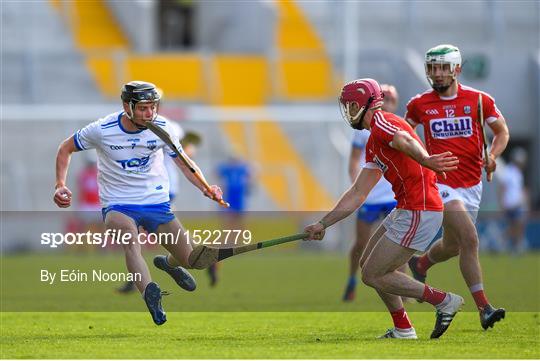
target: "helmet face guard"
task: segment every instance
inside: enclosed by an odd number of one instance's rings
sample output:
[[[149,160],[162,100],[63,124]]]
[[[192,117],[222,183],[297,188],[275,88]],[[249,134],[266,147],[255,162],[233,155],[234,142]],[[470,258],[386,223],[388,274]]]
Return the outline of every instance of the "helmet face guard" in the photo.
[[[366,78],[364,79],[357,79],[346,84],[342,89],[339,99],[340,108],[342,116],[352,128],[360,130],[364,128],[362,125],[365,115],[368,110],[382,106],[384,95],[378,83],[372,79]],[[352,113],[353,107],[358,109],[357,113]]]
[[[133,118],[135,113],[135,108],[138,103],[154,103],[155,107],[151,120],[152,122],[157,118],[159,110],[159,104],[161,97],[154,84],[140,81],[133,81],[123,85],[121,97],[122,101],[128,104],[131,112],[131,114],[126,112],[126,116],[140,131],[147,128],[134,122]]]
[[[355,101],[343,101],[340,96],[339,101],[340,109],[342,116],[353,129],[361,130],[364,129],[362,125],[365,114],[373,101],[373,97],[369,97],[367,103],[361,106]],[[351,106],[355,104],[359,109],[353,116],[351,113]]]

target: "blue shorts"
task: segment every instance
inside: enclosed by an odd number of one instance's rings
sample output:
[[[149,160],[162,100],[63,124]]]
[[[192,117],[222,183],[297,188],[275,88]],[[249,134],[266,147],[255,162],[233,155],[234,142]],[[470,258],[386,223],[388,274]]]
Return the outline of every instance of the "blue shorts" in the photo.
[[[103,221],[109,211],[115,211],[123,214],[133,219],[138,227],[141,226],[149,232],[155,232],[159,225],[167,223],[173,220],[175,217],[170,208],[170,202],[160,203],[161,204],[144,205],[126,204],[112,205],[102,209]]]
[[[510,221],[522,221],[525,217],[526,213],[524,208],[520,206],[514,208],[505,210],[505,214],[507,219]]]
[[[357,219],[365,222],[366,223],[371,224],[382,218],[386,217],[395,207],[397,204],[396,200],[391,202],[376,204],[365,204],[358,209],[357,215]]]

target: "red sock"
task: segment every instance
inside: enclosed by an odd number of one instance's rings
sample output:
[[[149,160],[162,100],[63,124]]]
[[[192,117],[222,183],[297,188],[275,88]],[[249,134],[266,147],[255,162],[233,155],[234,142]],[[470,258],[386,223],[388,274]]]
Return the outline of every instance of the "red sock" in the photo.
[[[427,253],[424,253],[419,259],[417,263],[417,270],[420,274],[425,275],[426,275],[427,271],[434,263],[432,262],[431,261],[428,256]]]
[[[433,288],[425,284],[422,300],[427,302],[435,306],[439,304],[444,300],[446,296],[446,292]]]
[[[401,308],[401,309],[391,312],[390,313],[392,317],[395,328],[404,329],[412,328],[412,325],[404,308]]]
[[[472,293],[472,295],[476,304],[477,308],[481,311],[485,306],[489,304],[489,303],[486,296],[484,292],[484,290],[479,290],[477,291]]]

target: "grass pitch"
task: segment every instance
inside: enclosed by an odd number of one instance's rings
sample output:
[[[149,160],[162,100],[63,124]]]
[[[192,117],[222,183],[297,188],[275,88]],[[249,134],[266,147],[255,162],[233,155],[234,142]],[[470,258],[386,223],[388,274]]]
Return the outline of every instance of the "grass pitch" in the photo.
[[[345,255],[322,253],[275,252],[271,251],[240,256],[224,262],[220,270],[221,282],[212,290],[203,271],[193,272],[199,283],[198,290],[191,294],[180,290],[167,275],[151,267],[151,272],[163,288],[174,293],[164,298],[163,303],[168,315],[168,323],[159,327],[153,324],[139,295],[119,295],[113,291],[118,284],[104,283],[42,285],[38,281],[40,268],[66,267],[84,270],[98,267],[111,270],[123,270],[123,257],[119,254],[97,255],[27,255],[2,258],[1,358],[143,358],[148,359],[171,358],[313,358],[540,358],[540,255],[534,254],[518,258],[502,256],[482,256],[487,293],[493,303],[508,309],[507,318],[488,331],[481,330],[474,304],[461,277],[455,260],[433,267],[428,280],[434,286],[462,294],[466,300],[465,312],[459,313],[447,333],[440,340],[428,340],[435,320],[431,305],[413,303],[406,305],[420,340],[376,340],[392,324],[388,314],[372,289],[359,285],[355,303],[344,304],[340,300],[346,278]]]
[[[311,359],[335,358],[339,359],[354,358],[412,358],[416,359],[453,358],[464,359],[487,358],[540,358],[538,331],[539,325],[538,313],[512,313],[492,330],[485,332],[480,329],[477,313],[466,312],[458,315],[448,332],[440,340],[428,340],[434,318],[432,313],[420,312],[410,313],[419,334],[420,340],[376,340],[376,336],[382,334],[391,323],[388,314],[381,312],[344,313],[340,312],[317,312],[313,313],[295,312],[246,313],[242,312],[210,313],[206,312],[168,313],[168,323],[160,327],[152,325],[149,314],[138,312],[124,313],[108,312],[95,313],[8,313],[2,315],[2,358],[87,359],[91,358],[148,359],[171,358],[221,358],[252,359],[294,358]]]

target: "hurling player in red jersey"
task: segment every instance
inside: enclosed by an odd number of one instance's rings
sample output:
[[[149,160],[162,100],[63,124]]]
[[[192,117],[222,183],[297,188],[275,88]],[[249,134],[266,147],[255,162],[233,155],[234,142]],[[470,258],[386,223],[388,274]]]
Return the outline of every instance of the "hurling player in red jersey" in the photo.
[[[437,319],[430,338],[438,338],[444,333],[464,301],[461,296],[435,289],[396,270],[408,261],[415,252],[425,250],[441,226],[443,205],[437,190],[435,171],[442,173],[457,169],[458,160],[449,152],[430,156],[409,124],[394,114],[382,111],[383,93],[378,83],[372,79],[360,79],[347,83],[342,89],[340,103],[346,119],[353,128],[371,130],[366,149],[366,164],[349,190],[344,193],[333,210],[323,217],[319,222],[306,227],[307,239],[322,240],[326,228],[347,217],[363,204],[368,194],[383,175],[391,183],[398,205],[385,219],[369,240],[360,261],[363,282],[376,289],[392,316],[394,326],[382,338],[417,338],[416,333],[404,309],[401,296],[415,298],[428,302],[437,308]]]
[[[491,182],[492,174],[496,168],[496,160],[507,146],[509,135],[505,120],[496,106],[494,100],[489,94],[460,84],[457,79],[461,71],[461,55],[458,48],[452,45],[439,45],[426,52],[426,75],[433,89],[418,95],[409,101],[405,118],[412,126],[423,125],[427,150],[431,154],[449,150],[459,159],[459,167],[457,171],[448,174],[446,178],[438,176],[437,184],[444,204],[443,237],[435,242],[429,250],[420,257],[414,257],[410,260],[409,265],[416,279],[423,282],[429,267],[436,263],[445,261],[459,254],[460,269],[480,313],[481,326],[486,329],[505,317],[505,309],[494,309],[489,303],[484,291],[481,268],[478,256],[479,241],[475,225],[476,218],[480,205],[482,189],[481,175],[483,166],[487,174],[487,180]],[[482,158],[483,144],[482,131],[477,114],[480,94],[485,121],[494,134],[488,159]]]

